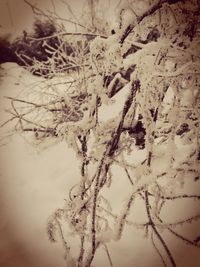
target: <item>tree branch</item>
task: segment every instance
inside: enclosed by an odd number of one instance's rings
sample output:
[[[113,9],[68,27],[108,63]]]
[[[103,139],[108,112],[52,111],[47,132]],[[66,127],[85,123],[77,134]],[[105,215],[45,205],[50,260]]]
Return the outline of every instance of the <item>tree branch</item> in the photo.
[[[153,14],[163,6],[163,4],[167,3],[170,4],[174,4],[178,2],[183,2],[183,0],[160,0],[155,4],[148,10],[141,15],[142,16],[137,17],[137,24],[141,23],[143,20],[145,18]],[[133,24],[129,24],[123,33],[120,39],[119,43],[122,44],[123,44],[125,40],[128,36],[133,30],[135,27],[136,26],[135,23],[131,23]]]
[[[94,37],[94,38],[98,36],[104,39],[107,39],[108,37],[109,36],[92,33],[88,33],[74,32],[58,32],[60,33],[52,34],[54,35],[39,38],[29,37],[28,35],[27,39],[33,40],[35,41],[39,41],[51,39],[56,37],[65,36],[83,36]]]

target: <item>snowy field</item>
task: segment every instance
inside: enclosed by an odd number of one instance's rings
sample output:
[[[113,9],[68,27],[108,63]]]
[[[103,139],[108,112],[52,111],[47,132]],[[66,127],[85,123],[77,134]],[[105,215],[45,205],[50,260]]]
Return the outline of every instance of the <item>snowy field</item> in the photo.
[[[48,217],[57,208],[62,206],[65,198],[67,198],[69,189],[75,184],[79,176],[79,168],[78,162],[72,150],[68,148],[64,141],[56,144],[44,147],[36,146],[30,144],[30,139],[26,139],[18,134],[16,134],[8,138],[1,140],[0,155],[0,195],[1,199],[0,206],[1,210],[0,227],[0,233],[1,237],[0,246],[0,267],[62,267],[66,266],[63,258],[63,252],[62,248],[58,243],[52,244],[48,239],[46,232],[46,225]],[[126,229],[120,242],[109,242],[108,247],[115,267],[160,267],[162,264],[159,257],[152,246],[151,242],[146,239],[142,230],[126,225]],[[4,96],[18,97],[20,91],[28,88],[33,84],[41,81],[41,78],[30,75],[23,69],[14,64],[8,63],[3,65],[0,74],[0,120],[2,124],[8,116],[4,110],[9,108],[9,101]],[[179,267],[200,267],[199,249],[188,246],[175,238],[173,238],[164,232],[163,235],[170,247]],[[113,171],[116,181],[111,196],[109,192],[105,192],[112,200],[114,207],[114,211],[117,213],[123,204],[123,198],[129,189],[129,185],[120,168],[114,168]],[[191,216],[199,210],[198,201],[182,202],[176,202],[176,207],[172,202],[165,210],[165,215],[169,222],[185,216]],[[97,267],[106,266],[110,266],[104,250],[98,250],[93,266]],[[130,216],[137,216],[137,220],[141,221],[145,219],[143,203],[138,199],[135,206],[131,212]],[[195,235],[198,233],[199,225],[196,221],[191,229],[190,223],[184,229],[184,235]],[[112,116],[109,106],[99,115],[103,118],[109,118]],[[191,193],[199,193],[199,189],[188,181],[187,188]],[[116,113],[120,105],[120,100],[124,97],[120,94],[115,102],[116,108]],[[5,137],[5,131],[2,129],[1,138]]]

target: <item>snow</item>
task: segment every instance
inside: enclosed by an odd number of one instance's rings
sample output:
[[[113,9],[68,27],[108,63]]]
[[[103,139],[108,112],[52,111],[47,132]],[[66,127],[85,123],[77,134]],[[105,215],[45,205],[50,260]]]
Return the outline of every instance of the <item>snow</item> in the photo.
[[[63,205],[63,199],[66,197],[67,189],[73,185],[78,174],[78,167],[71,168],[77,160],[74,155],[64,142],[61,143],[42,151],[29,144],[19,135],[14,135],[6,145],[0,147],[0,165],[1,173],[0,180],[1,196],[2,200],[1,205],[1,222],[0,226],[3,243],[0,248],[1,257],[0,266],[27,266],[26,263],[31,266],[43,266],[52,267],[56,265],[61,266],[65,266],[61,247],[57,245],[52,245],[47,238],[46,229],[47,219],[52,212],[58,207]],[[1,103],[5,106],[9,104],[3,98],[3,94],[15,96],[22,88],[24,84],[40,80],[38,77],[30,79],[30,75],[25,71],[14,64],[3,64],[4,74],[3,81],[1,85]],[[16,85],[17,80],[19,84],[20,75],[23,75],[23,84]],[[2,110],[2,104],[1,106],[1,122],[5,119],[5,115]],[[19,255],[16,255],[15,248],[16,244],[18,244]],[[12,261],[15,256],[16,262]],[[31,262],[28,264],[27,259]]]
[[[111,103],[103,103],[100,107],[98,113],[98,117],[100,122],[105,122],[111,119],[113,119],[119,117],[119,111],[120,113],[123,109],[124,104],[127,96],[130,92],[130,84],[128,84],[121,90],[109,101]]]

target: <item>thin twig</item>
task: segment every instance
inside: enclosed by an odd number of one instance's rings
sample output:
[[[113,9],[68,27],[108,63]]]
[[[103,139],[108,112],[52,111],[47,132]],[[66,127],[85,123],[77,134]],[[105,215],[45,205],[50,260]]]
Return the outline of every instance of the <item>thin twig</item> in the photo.
[[[149,200],[148,191],[145,191],[145,199],[147,215],[149,220],[149,224],[152,228],[155,234],[161,243],[173,267],[177,267],[177,266],[171,253],[165,241],[160,234],[157,229],[152,219],[150,211],[150,207]]]
[[[126,167],[124,169],[131,184],[131,185],[135,185],[134,184],[128,171]]]
[[[39,41],[46,40],[62,36],[83,36],[94,37],[94,38],[99,36],[100,37],[104,39],[107,39],[108,37],[109,36],[92,33],[88,33],[74,32],[73,32],[61,32],[48,36],[44,37],[36,38],[29,36],[26,38],[28,39],[36,41]]]
[[[155,249],[158,255],[159,255],[164,266],[167,267],[167,266],[162,255],[156,245],[153,238],[153,230],[151,234],[151,239],[153,246]]]
[[[184,195],[171,196],[173,197],[161,195],[159,197],[165,200],[169,200],[184,199],[188,199],[186,198],[191,199],[200,199],[200,195],[192,195],[182,194]],[[148,192],[149,196],[154,196],[153,194],[149,192],[149,194]]]
[[[105,243],[104,247],[109,261],[110,266],[113,267],[113,265],[112,260],[107,246]]]
[[[167,228],[167,229],[174,235],[180,239],[188,244],[193,246],[198,247],[200,248],[200,244],[197,244],[197,243],[186,238],[180,234],[179,235],[176,231],[172,230],[168,225]],[[162,224],[163,222],[163,221],[159,216],[158,219]],[[187,221],[183,221],[182,223],[183,223]]]

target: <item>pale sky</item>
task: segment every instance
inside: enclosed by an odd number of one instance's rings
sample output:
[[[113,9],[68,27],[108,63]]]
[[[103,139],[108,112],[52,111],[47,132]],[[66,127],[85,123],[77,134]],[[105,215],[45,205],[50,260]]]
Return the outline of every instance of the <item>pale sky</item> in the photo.
[[[34,16],[31,7],[24,2],[24,0],[0,0],[0,35],[4,35],[11,32],[11,39],[13,39],[17,36],[21,34],[23,30],[31,31],[34,20]],[[29,0],[30,3],[35,5],[45,11],[53,11],[54,7],[55,7],[57,13],[60,17],[75,20],[69,12],[67,5],[68,5],[76,16],[80,16],[80,14],[84,12],[85,5],[87,0],[65,0],[66,3],[62,0]],[[105,16],[109,19],[113,18],[113,13],[117,6],[119,1],[117,0],[101,0],[100,4],[107,7],[103,12]],[[68,24],[68,28],[72,25]],[[67,24],[63,21],[62,21],[65,25]]]

